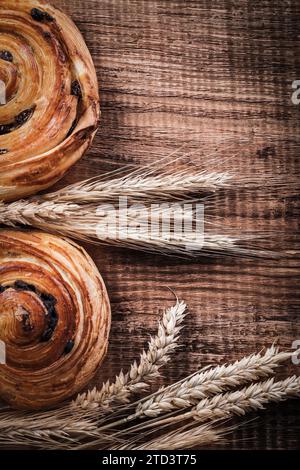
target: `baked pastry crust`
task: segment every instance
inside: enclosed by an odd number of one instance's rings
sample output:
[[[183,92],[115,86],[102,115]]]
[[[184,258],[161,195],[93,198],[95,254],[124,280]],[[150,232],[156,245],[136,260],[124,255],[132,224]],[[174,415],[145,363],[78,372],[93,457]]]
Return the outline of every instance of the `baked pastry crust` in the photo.
[[[42,0],[0,0],[0,83],[5,90],[6,104],[0,106],[0,200],[9,201],[33,194],[50,186],[60,179],[68,169],[72,165],[80,158],[90,145],[97,129],[100,115],[97,77],[91,56],[81,34],[71,19],[61,11]]]
[[[105,286],[96,266],[84,250],[71,241],[38,231],[22,231],[0,230],[0,339],[6,350],[6,364],[0,364],[0,398],[16,409],[42,409],[51,407],[79,392],[90,381],[106,354],[110,327],[110,304]]]

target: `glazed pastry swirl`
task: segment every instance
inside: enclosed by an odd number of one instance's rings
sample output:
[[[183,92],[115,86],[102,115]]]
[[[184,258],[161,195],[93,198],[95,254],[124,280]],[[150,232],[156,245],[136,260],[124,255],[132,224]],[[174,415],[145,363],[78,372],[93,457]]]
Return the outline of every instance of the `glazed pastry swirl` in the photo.
[[[1,0],[0,9],[0,200],[14,200],[37,192],[48,187],[63,176],[67,169],[79,159],[90,145],[98,125],[99,117],[99,99],[96,72],[90,54],[79,31],[74,24],[66,15],[43,0]]]
[[[48,408],[70,397],[84,387],[93,376],[106,353],[110,326],[110,306],[105,286],[96,266],[82,248],[69,241],[44,233],[36,231],[24,232],[20,231],[0,230],[0,339],[6,350],[6,364],[0,364],[0,397],[12,406],[21,409],[35,409]]]

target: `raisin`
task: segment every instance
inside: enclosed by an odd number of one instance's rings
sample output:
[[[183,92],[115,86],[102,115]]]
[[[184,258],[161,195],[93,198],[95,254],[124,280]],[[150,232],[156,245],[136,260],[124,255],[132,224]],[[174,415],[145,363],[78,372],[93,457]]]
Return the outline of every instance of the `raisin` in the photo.
[[[56,298],[52,295],[48,293],[41,293],[40,297],[44,304],[46,305],[46,303],[50,305],[55,305],[57,302]]]
[[[52,331],[56,328],[58,321],[57,317],[55,317],[51,316],[50,320],[48,324],[49,324],[49,328],[53,330]]]
[[[52,295],[48,293],[40,293],[40,298],[42,301],[47,310],[47,328],[41,338],[41,341],[44,342],[50,340],[56,327],[58,322],[58,318],[55,306],[57,302],[56,298]]]
[[[53,22],[54,20],[54,18],[48,13],[37,8],[33,8],[31,11],[31,16],[35,21],[42,22]]]
[[[52,303],[51,305],[50,303],[50,305],[45,302],[44,303],[45,307],[46,306],[48,313],[48,315],[52,318],[57,318],[57,316],[55,308]]]
[[[13,128],[13,124],[9,123],[11,124],[6,124],[0,125],[0,135],[3,135],[9,133]]]
[[[70,353],[74,346],[74,342],[73,340],[69,340],[66,345],[65,350],[64,348],[64,353],[66,354]]]
[[[18,115],[17,115],[15,119],[15,123],[18,127],[19,126],[25,123],[29,120],[33,113],[33,108],[31,108],[23,111]]]
[[[51,40],[51,33],[47,32],[44,32],[43,34],[44,38],[48,41],[49,40]]]
[[[0,125],[0,135],[3,135],[8,133],[19,127],[28,121],[31,117],[34,111],[35,107],[32,108],[28,109],[27,109],[23,111],[18,115],[15,118],[15,119],[13,123],[4,124]]]
[[[8,153],[8,149],[1,149],[0,147],[0,155],[4,155],[4,154]]]
[[[41,342],[46,342],[50,340],[53,334],[53,329],[49,327],[49,328],[46,329],[43,334],[41,338]]]
[[[15,288],[20,290],[27,291],[36,292],[36,287],[31,284],[25,282],[21,280],[17,280],[16,282],[15,280],[14,286]]]
[[[72,124],[66,136],[67,139],[73,132],[77,125],[78,121],[79,120],[75,119]]]
[[[41,337],[41,342],[46,342],[50,340],[53,334],[58,322],[58,316],[55,307],[55,305],[57,302],[56,298],[52,295],[48,293],[42,293],[36,289],[34,285],[28,283],[21,280],[17,280],[14,284],[14,288],[18,290],[35,292],[43,303],[47,311],[46,322],[46,327],[44,332]],[[22,320],[23,327],[24,331],[31,331],[32,327],[30,323],[30,319],[28,315],[24,313]],[[0,285],[0,293],[4,292],[6,288]]]
[[[0,286],[0,294],[4,292],[7,288],[5,286],[1,285]]]
[[[0,59],[5,60],[3,61],[13,62],[13,54],[12,56],[11,52],[5,50],[1,50],[3,51],[0,51]]]
[[[49,323],[49,327],[53,328],[53,330],[56,326],[58,322],[58,319],[56,310],[54,306],[52,305],[49,307],[46,306],[48,305],[45,305],[47,309],[48,313],[49,318],[50,316]]]
[[[80,98],[82,97],[82,93],[81,86],[78,80],[74,80],[71,85],[71,94]]]

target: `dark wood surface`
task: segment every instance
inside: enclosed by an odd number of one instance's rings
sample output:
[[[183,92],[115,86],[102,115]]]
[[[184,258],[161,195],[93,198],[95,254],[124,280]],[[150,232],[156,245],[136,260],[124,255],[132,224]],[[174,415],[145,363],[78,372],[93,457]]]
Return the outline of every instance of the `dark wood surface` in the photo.
[[[183,153],[190,153],[189,162],[193,165],[218,165],[219,159],[226,157],[227,168],[241,175],[277,174],[287,182],[299,177],[299,107],[291,103],[292,82],[300,77],[300,3],[296,0],[181,0],[56,0],[56,4],[70,14],[84,35],[96,65],[101,92],[102,123],[92,149],[65,177],[63,184],[76,181],[128,163],[144,164],[156,161],[184,145]],[[207,364],[231,361],[270,345],[274,341],[288,348],[295,339],[300,339],[299,294],[299,240],[297,236],[299,207],[296,199],[266,198],[267,190],[262,183],[260,198],[250,197],[239,191],[220,198],[217,210],[224,223],[237,227],[239,232],[263,227],[273,233],[271,242],[294,256],[273,261],[257,260],[203,259],[196,262],[188,262],[126,251],[86,246],[104,276],[112,302],[113,318],[110,346],[107,358],[95,381],[99,384],[108,377],[112,378],[122,368],[126,369],[146,344],[149,335],[155,332],[162,309],[172,304],[173,297],[168,287],[188,303],[190,311],[183,334],[182,347],[165,370],[165,383],[178,379]],[[270,448],[291,449],[300,448],[300,431],[299,402],[272,407],[252,421],[253,416],[228,439],[228,446],[235,448]],[[292,365],[287,365],[285,372],[294,372]]]

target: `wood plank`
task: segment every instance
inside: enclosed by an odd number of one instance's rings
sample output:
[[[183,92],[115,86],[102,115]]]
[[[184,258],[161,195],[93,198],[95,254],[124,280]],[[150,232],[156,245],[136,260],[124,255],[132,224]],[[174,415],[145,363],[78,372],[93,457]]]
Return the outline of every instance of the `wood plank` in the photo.
[[[189,0],[183,1],[167,0],[56,0],[56,4],[66,10],[73,18],[83,33],[95,61],[101,91],[102,123],[92,149],[68,174],[61,184],[73,182],[128,163],[143,165],[157,161],[185,144],[180,153],[187,155],[184,163],[196,166],[220,168],[219,159],[225,160],[223,167],[241,176],[277,175],[292,183],[299,174],[299,107],[291,103],[292,81],[300,78],[300,44],[297,39],[299,34],[300,6],[298,1],[250,0]],[[96,262],[107,284],[113,307],[113,322],[109,352],[105,363],[94,382],[98,384],[119,372],[120,367],[127,368],[138,355],[153,332],[163,308],[172,304],[173,298],[168,286],[189,304],[190,312],[183,334],[182,347],[165,372],[165,383],[180,378],[207,364],[234,360],[278,341],[281,346],[289,347],[293,340],[300,338],[299,297],[299,249],[298,226],[299,204],[297,198],[281,201],[280,197],[268,198],[263,184],[259,192],[248,196],[242,189],[216,198],[214,213],[221,217],[223,222],[244,231],[253,231],[258,227],[272,232],[271,243],[294,256],[273,261],[255,260],[206,259],[190,262],[130,252],[85,246]],[[271,408],[256,420],[239,429],[229,441],[228,446],[234,448],[300,448],[299,402]],[[296,371],[289,365],[287,373]]]

